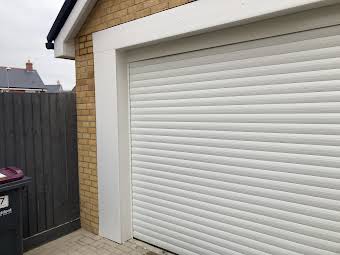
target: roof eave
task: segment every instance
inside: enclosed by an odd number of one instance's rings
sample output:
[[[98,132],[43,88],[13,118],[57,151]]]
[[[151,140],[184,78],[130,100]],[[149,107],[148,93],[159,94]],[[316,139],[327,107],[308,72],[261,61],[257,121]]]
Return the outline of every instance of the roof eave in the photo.
[[[64,25],[74,6],[77,1],[78,0],[65,0],[65,1],[54,22],[47,36],[47,40],[46,47],[48,44],[50,48],[51,46],[51,45],[58,35]]]
[[[78,0],[74,5],[63,25],[54,40],[54,43],[50,42],[50,41],[46,43],[46,47],[50,49],[54,49],[54,54],[56,58],[73,59],[75,58],[75,50],[74,39],[84,23],[87,17],[91,11],[97,0]]]
[[[75,59],[75,45],[74,40],[92,9],[98,0],[77,0],[65,22],[57,36],[54,41],[54,45],[50,44],[50,42],[47,43],[47,47],[54,48],[54,54],[56,58]],[[340,0],[301,0],[297,1],[293,0],[284,0],[287,7],[284,9],[277,12],[283,14],[288,14],[292,12],[301,11],[328,5],[340,2]],[[200,0],[203,1],[208,1],[206,0]]]

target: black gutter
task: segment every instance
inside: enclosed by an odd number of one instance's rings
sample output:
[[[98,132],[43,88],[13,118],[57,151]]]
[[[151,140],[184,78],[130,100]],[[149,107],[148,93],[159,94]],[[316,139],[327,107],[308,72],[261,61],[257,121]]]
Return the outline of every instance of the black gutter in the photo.
[[[52,42],[56,39],[65,23],[67,19],[72,11],[75,4],[76,4],[77,0],[65,0],[64,4],[59,12],[57,17],[54,22],[47,36],[47,42],[45,45],[47,49],[54,49],[54,42]]]

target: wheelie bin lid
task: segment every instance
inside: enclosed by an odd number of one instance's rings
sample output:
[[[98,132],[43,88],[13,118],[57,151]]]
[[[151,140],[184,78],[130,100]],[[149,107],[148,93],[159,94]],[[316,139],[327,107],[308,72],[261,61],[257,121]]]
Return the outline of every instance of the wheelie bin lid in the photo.
[[[24,175],[23,171],[21,169],[14,167],[8,167],[4,168],[1,168],[0,171],[0,185],[3,184],[10,182],[17,181],[23,179]]]

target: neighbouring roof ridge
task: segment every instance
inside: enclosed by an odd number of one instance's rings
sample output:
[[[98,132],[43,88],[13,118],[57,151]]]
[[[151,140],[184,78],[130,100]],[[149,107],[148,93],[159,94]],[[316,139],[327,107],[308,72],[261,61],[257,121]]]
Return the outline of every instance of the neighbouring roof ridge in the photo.
[[[7,66],[0,66],[0,68],[8,68],[13,69],[26,70],[26,68],[15,67]],[[37,72],[36,68],[35,70],[34,68],[33,71]]]

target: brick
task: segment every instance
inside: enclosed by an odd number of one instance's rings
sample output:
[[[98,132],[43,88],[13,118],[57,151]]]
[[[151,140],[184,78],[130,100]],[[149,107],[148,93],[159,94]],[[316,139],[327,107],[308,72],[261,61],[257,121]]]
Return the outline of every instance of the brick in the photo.
[[[84,46],[86,47],[90,47],[94,45],[93,44],[92,41],[89,41],[85,42]]]
[[[191,1],[183,0],[170,0],[169,3],[169,7],[171,8],[179,6],[189,2]]]
[[[127,9],[125,9],[115,12],[114,13],[114,18],[119,18],[124,16],[127,15]]]
[[[154,13],[155,13],[166,10],[166,8],[167,10],[169,6],[168,2],[163,2],[165,3],[161,3],[151,7],[151,12]]]
[[[79,39],[79,42],[85,42],[86,41],[86,37],[85,36],[81,36]]]
[[[140,18],[147,16],[151,14],[151,8],[146,8],[148,9],[144,9],[140,11],[137,11],[136,13],[136,17],[137,19]]]
[[[81,55],[87,54],[87,49],[80,49],[79,52],[80,56]]]
[[[135,4],[134,0],[129,0],[122,2],[120,5],[120,9],[127,9]]]
[[[148,8],[156,5],[160,3],[160,1],[158,0],[146,0],[148,1],[144,1],[143,4],[144,8]]]
[[[121,17],[121,22],[124,23],[134,20],[136,18],[135,15],[136,14],[128,14],[123,17]]]
[[[143,3],[138,3],[140,4],[137,4],[133,6],[128,8],[128,12],[129,14],[133,14],[135,15],[137,11],[139,11],[143,9],[144,7]]]

